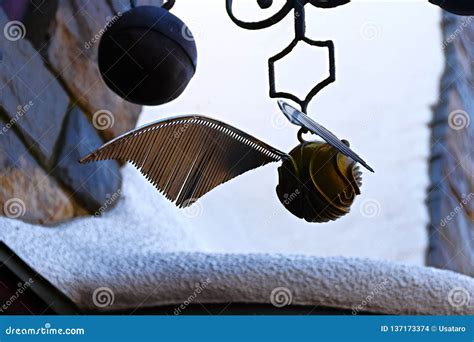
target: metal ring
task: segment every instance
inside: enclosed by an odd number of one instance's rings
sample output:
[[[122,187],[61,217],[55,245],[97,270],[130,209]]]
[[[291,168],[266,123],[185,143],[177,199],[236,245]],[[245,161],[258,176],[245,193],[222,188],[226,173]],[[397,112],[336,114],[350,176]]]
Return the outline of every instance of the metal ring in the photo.
[[[302,144],[307,142],[308,141],[303,138],[303,134],[305,134],[309,132],[306,128],[300,128],[297,134],[297,137],[300,143],[302,143]]]

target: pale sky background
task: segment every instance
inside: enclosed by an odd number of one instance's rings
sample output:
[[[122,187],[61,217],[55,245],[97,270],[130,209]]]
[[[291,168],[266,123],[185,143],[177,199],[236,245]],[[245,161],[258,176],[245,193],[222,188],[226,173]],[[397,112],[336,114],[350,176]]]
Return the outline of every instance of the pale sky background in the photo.
[[[309,114],[341,137],[350,140],[351,146],[375,168],[376,174],[364,172],[362,196],[358,197],[350,214],[335,222],[324,224],[309,224],[291,215],[279,202],[275,192],[278,164],[273,164],[246,174],[209,193],[199,201],[187,221],[209,250],[228,252],[273,252],[363,256],[421,263],[427,240],[426,227],[428,220],[424,199],[428,184],[427,161],[429,150],[429,132],[427,127],[431,114],[430,106],[437,101],[438,86],[443,63],[440,27],[441,11],[424,1],[357,1],[329,11],[306,5],[307,36],[316,40],[334,39],[336,49],[337,82],[321,92],[310,105]],[[248,31],[235,26],[225,13],[224,1],[205,1],[179,0],[172,11],[189,26],[195,35],[198,48],[198,69],[194,79],[181,97],[172,103],[159,107],[145,108],[140,124],[175,114],[204,114],[234,125],[286,152],[297,144],[295,128],[286,123],[274,100],[268,97],[267,59],[288,45],[293,35],[293,18],[291,14],[276,26],[258,31]],[[302,45],[277,66],[277,88],[304,94],[318,81],[327,75],[327,50]],[[279,9],[284,1],[275,1],[273,9],[260,10],[255,1],[235,0],[235,14],[244,21],[260,20]],[[365,217],[361,211],[368,210],[374,202],[376,208],[375,217]]]
[[[377,171],[374,175],[364,171],[362,193],[352,207],[352,212],[334,223],[310,224],[291,215],[278,200],[275,190],[278,179],[276,163],[245,174],[212,191],[189,209],[181,211],[159,194],[132,165],[123,167],[123,195],[116,208],[100,218],[83,217],[50,229],[0,217],[0,237],[28,261],[42,269],[24,247],[34,243],[41,252],[48,246],[72,248],[86,258],[91,250],[102,249],[104,253],[114,252],[117,247],[142,254],[175,251],[192,251],[242,253],[278,253],[355,256],[422,265],[427,244],[427,209],[424,203],[428,184],[429,131],[427,125],[431,117],[430,106],[437,102],[439,81],[443,66],[442,43],[440,27],[441,11],[426,1],[355,1],[338,9],[324,10],[307,5],[307,36],[315,40],[333,39],[336,46],[337,82],[324,89],[312,102],[308,112],[310,116],[350,142],[352,147]],[[195,35],[199,52],[197,73],[183,95],[174,102],[162,106],[145,108],[139,124],[181,114],[204,114],[233,125],[284,151],[288,151],[297,145],[296,128],[287,124],[274,99],[268,97],[267,59],[286,47],[293,37],[293,15],[289,16],[276,26],[260,31],[248,31],[235,26],[226,13],[223,0],[178,0],[172,11],[187,23]],[[276,66],[277,88],[304,94],[327,74],[327,50],[301,47]],[[280,8],[281,0],[276,1],[272,10],[260,10],[254,0],[235,0],[236,15],[246,21],[261,19]]]

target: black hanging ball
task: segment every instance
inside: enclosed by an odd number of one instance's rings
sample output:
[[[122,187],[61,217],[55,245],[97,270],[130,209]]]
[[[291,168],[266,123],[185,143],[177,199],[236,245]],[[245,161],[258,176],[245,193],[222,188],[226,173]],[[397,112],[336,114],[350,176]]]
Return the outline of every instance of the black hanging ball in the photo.
[[[428,0],[432,3],[439,6],[445,10],[458,15],[470,16],[474,15],[474,0]]]
[[[120,18],[107,28],[100,41],[98,62],[100,71],[106,84],[117,94],[128,101],[143,105],[158,105],[166,103],[175,99],[182,93],[195,73],[197,61],[197,51],[193,36],[188,27],[178,18],[164,8],[152,6],[138,6],[124,13]]]

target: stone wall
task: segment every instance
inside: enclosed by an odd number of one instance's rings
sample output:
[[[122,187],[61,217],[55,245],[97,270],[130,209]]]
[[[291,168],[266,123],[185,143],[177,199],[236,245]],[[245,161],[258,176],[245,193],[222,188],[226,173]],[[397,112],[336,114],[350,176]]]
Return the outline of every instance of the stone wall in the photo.
[[[428,265],[452,270],[474,276],[474,121],[474,62],[474,17],[462,17],[444,13],[442,26],[444,39],[443,46],[446,57],[446,67],[441,82],[439,104],[435,107],[432,125],[430,170],[431,186],[429,190],[428,199],[431,221],[429,228],[430,234],[430,247],[427,258]]]
[[[100,36],[108,23],[116,19],[129,8],[129,1],[109,0],[51,0],[45,1],[5,0],[0,3],[0,27],[4,33],[0,38],[0,214],[33,223],[48,225],[82,215],[96,213],[110,197],[119,192],[121,181],[119,166],[113,161],[83,165],[78,164],[79,158],[110,139],[134,127],[141,108],[123,100],[108,89],[99,74],[97,63],[97,49]],[[19,7],[22,13],[19,18]]]

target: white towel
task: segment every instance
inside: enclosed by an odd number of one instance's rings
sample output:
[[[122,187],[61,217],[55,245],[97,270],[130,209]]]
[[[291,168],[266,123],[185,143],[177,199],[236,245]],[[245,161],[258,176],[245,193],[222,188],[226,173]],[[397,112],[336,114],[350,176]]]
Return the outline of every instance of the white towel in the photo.
[[[39,227],[0,217],[0,238],[36,270],[83,308],[107,310],[170,304],[179,306],[199,291],[196,301],[214,303],[244,302],[249,303],[272,303],[272,297],[277,305],[291,297],[293,304],[317,305],[353,309],[355,313],[362,311],[370,311],[397,314],[474,314],[474,279],[453,273],[423,267],[407,266],[386,262],[338,257],[325,258],[319,257],[258,254],[246,255],[201,253],[207,250],[205,243],[198,240],[199,235],[189,223],[178,216],[173,205],[163,200],[152,187],[142,187],[143,180],[129,167],[123,171],[129,176],[124,184],[125,199],[120,201],[114,210],[101,218],[78,219],[54,228]],[[101,300],[108,300],[99,296],[110,290],[114,299],[112,305],[102,308]]]
[[[178,308],[191,302],[212,303],[271,303],[277,306],[286,304],[309,305],[351,309],[355,315],[363,311],[393,314],[430,314],[435,315],[474,314],[474,279],[451,272],[416,266],[408,266],[387,262],[341,257],[322,258],[318,257],[256,254],[250,255],[191,253],[155,253],[144,250],[126,250],[117,246],[114,251],[101,245],[99,240],[84,250],[74,249],[56,243],[44,244],[22,244],[17,240],[12,247],[38,271],[66,294],[82,308],[102,310],[125,309],[163,305],[174,305]]]

